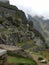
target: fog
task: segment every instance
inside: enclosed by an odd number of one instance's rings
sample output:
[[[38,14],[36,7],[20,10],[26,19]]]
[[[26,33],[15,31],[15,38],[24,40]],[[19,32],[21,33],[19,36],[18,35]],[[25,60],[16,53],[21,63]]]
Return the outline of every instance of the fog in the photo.
[[[22,10],[27,14],[31,14],[32,16],[36,14],[36,15],[40,15],[45,17],[48,18],[49,18],[49,0],[10,0],[10,4],[17,6],[18,8]]]

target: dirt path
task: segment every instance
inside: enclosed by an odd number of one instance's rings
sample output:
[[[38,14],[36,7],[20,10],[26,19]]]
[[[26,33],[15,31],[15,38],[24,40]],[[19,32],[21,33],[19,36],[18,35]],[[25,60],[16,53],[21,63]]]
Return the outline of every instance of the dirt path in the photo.
[[[8,45],[0,44],[0,48],[2,48],[6,50],[13,51],[20,49],[19,47],[15,46]]]
[[[0,48],[4,48],[3,49],[12,51],[20,49],[21,48],[19,48],[16,46],[12,46],[8,45],[0,44]],[[40,62],[38,59],[38,55],[33,54],[33,55],[30,56],[34,58],[33,59],[37,62],[38,65],[49,65],[49,61],[46,59],[45,59],[47,62],[47,64],[41,63]]]
[[[47,63],[48,64],[40,63],[40,61],[38,60],[38,56],[33,54],[33,58],[37,63],[39,65],[49,65],[48,59],[47,61],[46,59]]]

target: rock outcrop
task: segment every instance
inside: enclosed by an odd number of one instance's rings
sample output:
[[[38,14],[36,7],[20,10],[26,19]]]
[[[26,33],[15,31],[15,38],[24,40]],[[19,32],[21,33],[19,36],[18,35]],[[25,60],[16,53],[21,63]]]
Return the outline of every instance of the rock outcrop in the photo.
[[[26,17],[24,12],[20,10],[16,7],[15,6],[3,3],[0,2],[0,44],[2,44],[13,45],[18,46],[24,49],[26,49],[31,48],[31,50],[34,46],[38,47],[38,46],[42,46],[43,40],[41,40],[40,36],[36,36],[36,33],[32,32],[34,31],[33,26],[33,22],[29,23]],[[37,32],[37,34],[38,34],[38,33]],[[37,41],[38,41],[38,42],[37,43]],[[41,41],[41,42],[40,43],[40,41]],[[38,45],[38,43],[39,43],[39,44]],[[40,45],[40,44],[41,44],[42,45]]]
[[[0,0],[0,2],[6,3],[9,4],[9,0]]]

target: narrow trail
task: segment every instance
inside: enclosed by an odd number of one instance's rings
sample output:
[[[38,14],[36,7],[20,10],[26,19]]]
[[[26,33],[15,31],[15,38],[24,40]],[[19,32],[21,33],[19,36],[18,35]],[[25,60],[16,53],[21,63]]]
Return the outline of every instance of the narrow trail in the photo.
[[[2,48],[6,50],[12,51],[20,49],[20,48],[16,46],[12,46],[8,45],[0,44],[0,48]],[[37,63],[39,65],[49,65],[49,61],[46,59],[45,59],[47,62],[47,64],[41,63],[40,62],[38,59],[38,55],[33,54],[29,54]]]
[[[33,58],[37,63],[39,65],[49,65],[49,61],[45,59],[47,62],[47,64],[41,63],[40,62],[38,59],[38,56],[33,54]]]
[[[13,51],[20,49],[19,47],[15,46],[8,45],[0,44],[0,48],[2,48],[6,50]]]

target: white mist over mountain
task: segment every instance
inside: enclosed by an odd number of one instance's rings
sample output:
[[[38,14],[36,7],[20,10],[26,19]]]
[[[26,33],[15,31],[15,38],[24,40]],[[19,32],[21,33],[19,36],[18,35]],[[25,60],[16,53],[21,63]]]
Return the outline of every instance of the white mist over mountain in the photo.
[[[38,15],[45,16],[43,17],[49,18],[49,0],[10,0],[10,4],[17,6],[18,8],[22,10],[27,14],[36,15],[34,14]]]

